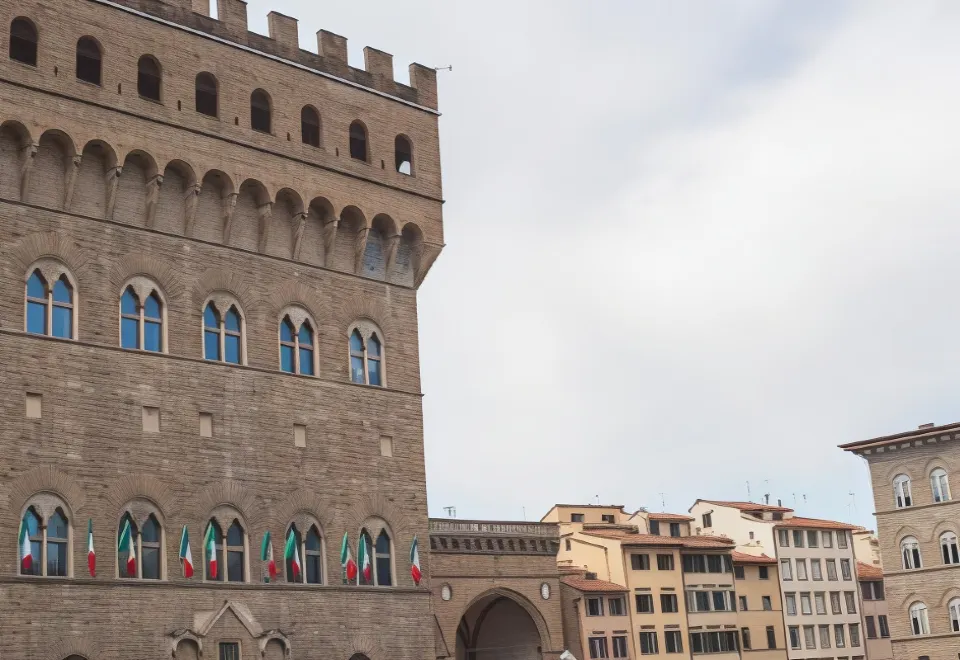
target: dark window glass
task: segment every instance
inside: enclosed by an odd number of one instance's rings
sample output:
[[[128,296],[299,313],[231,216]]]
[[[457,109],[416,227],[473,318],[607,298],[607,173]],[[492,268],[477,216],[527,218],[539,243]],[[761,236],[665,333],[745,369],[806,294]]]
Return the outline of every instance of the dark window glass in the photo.
[[[658,570],[674,570],[674,560],[673,555],[665,554],[657,554],[657,560]]]
[[[349,144],[351,157],[358,160],[368,161],[367,134],[365,127],[359,122],[354,121],[351,125],[349,131]]]
[[[233,582],[244,582],[244,534],[243,529],[237,521],[234,521],[228,530],[227,535],[227,580]]]
[[[80,80],[97,85],[101,85],[101,75],[102,57],[100,48],[96,41],[89,37],[83,37],[78,42],[76,52],[76,77]]]
[[[137,529],[134,522],[129,514],[125,514],[118,525],[117,536],[118,550],[117,554],[119,577],[124,578],[133,578],[137,577],[136,570],[130,571],[128,569],[129,549],[126,543],[121,544],[122,534],[126,525],[129,524],[134,546],[136,548]]]
[[[221,642],[219,645],[219,660],[240,660],[240,652],[238,643],[228,642]]]
[[[24,570],[23,563],[23,554],[20,548],[18,548],[18,556],[20,560],[20,566],[21,574],[26,575],[42,575],[41,556],[42,533],[39,515],[31,508],[27,510],[24,518],[24,522],[26,529],[26,534],[30,541],[31,564],[28,570]]]
[[[35,334],[46,334],[47,292],[46,285],[39,271],[35,271],[27,281],[27,332]]]
[[[766,630],[768,649],[776,649],[776,635],[774,626],[767,626]]]
[[[302,136],[302,143],[316,147],[320,147],[320,119],[316,110],[309,106],[304,106],[301,112]]]
[[[363,585],[370,585],[375,584],[372,573],[369,581],[364,574],[363,565],[358,555],[358,584]],[[364,529],[361,534],[361,540],[366,548],[366,552],[370,553],[374,552],[372,542],[368,533]],[[371,562],[371,568],[373,564],[373,557],[367,557]]]
[[[649,531],[651,535],[660,535],[660,528],[659,521],[651,520],[649,523]]]
[[[759,578],[764,580],[769,579],[768,567],[764,566],[759,566]]]
[[[33,23],[24,18],[17,18],[11,23],[9,55],[11,59],[29,65],[36,66],[37,62],[38,38],[37,31]]]
[[[745,579],[745,568],[742,566],[734,566],[734,574],[736,579]]]
[[[144,524],[140,534],[141,544],[141,571],[143,579],[160,579],[161,575],[160,556],[160,526],[151,515]]]
[[[161,100],[161,70],[159,64],[153,57],[145,55],[141,57],[138,63],[138,93],[141,97],[158,102]]]
[[[381,531],[376,542],[376,558],[377,584],[381,586],[388,586],[392,585],[391,563],[390,550],[390,540],[385,531]]]
[[[682,635],[680,631],[673,630],[675,631],[664,631],[666,652],[669,653],[679,653],[683,652]]]
[[[381,384],[380,363],[377,361],[369,361],[369,384],[371,385],[380,386]]]
[[[195,108],[198,113],[214,117],[218,117],[218,92],[217,81],[215,77],[208,73],[201,73],[197,75],[195,83]]]
[[[681,528],[679,523],[670,523],[670,537],[681,537]]]
[[[312,584],[322,584],[322,544],[320,535],[315,527],[311,527],[306,538],[306,582]]]
[[[223,581],[225,572],[222,562],[223,538],[221,529],[215,521],[211,520],[209,523],[213,530],[213,538],[214,538],[217,567],[217,580]],[[211,574],[210,569],[210,558],[207,553],[206,534],[206,530],[204,530],[204,540],[202,541],[204,562],[204,569],[205,579],[210,580],[214,579]]]
[[[359,331],[355,330],[350,337],[351,373],[351,379],[353,383],[366,384],[366,373],[365,366],[363,341]]]
[[[259,89],[254,91],[251,97],[251,128],[257,131],[269,133],[271,130],[271,109],[269,97],[264,91]]]
[[[676,594],[660,594],[661,604],[661,611],[665,613],[674,613],[678,612],[678,600]]]
[[[395,139],[395,163],[396,171],[402,174],[408,175],[412,175],[412,148],[409,140],[403,136],[397,136]]]
[[[231,307],[225,317],[225,329],[229,331],[240,332],[240,316],[235,308]]]
[[[220,360],[220,325],[219,316],[213,304],[209,303],[204,312],[204,358],[210,360]]]
[[[301,573],[294,579],[293,557],[285,558],[286,582],[303,582],[302,565],[302,558],[300,559],[301,563]],[[302,538],[300,533],[296,526],[292,524],[284,538],[285,541],[292,532],[297,549],[298,556],[302,542]]]
[[[878,621],[881,638],[888,638],[890,635],[888,626],[887,615],[878,615]]]
[[[68,572],[67,557],[68,527],[67,520],[59,508],[49,520],[47,531],[47,576],[66,576]]]

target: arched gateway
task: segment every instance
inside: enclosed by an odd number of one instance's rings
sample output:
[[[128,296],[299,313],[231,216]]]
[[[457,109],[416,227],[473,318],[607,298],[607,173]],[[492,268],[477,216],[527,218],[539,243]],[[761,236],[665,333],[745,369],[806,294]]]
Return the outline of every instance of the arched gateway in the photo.
[[[457,631],[456,660],[541,660],[544,643],[541,634],[541,628],[545,627],[540,614],[535,608],[523,602],[523,598],[499,589],[483,595],[474,601],[461,618]]]

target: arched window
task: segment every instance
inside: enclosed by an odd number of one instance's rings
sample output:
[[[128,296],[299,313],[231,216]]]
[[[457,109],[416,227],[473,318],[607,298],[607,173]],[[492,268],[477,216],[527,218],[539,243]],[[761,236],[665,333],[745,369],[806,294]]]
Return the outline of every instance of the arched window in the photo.
[[[914,635],[926,635],[930,633],[927,608],[923,602],[913,603],[909,609],[912,630]]]
[[[291,524],[284,536],[285,543],[292,533],[297,551],[295,556],[287,557],[285,552],[285,574],[287,582],[296,583],[302,583],[304,580],[302,560],[303,553],[302,548],[303,544],[302,537],[295,524]],[[294,558],[301,564],[295,571],[294,569]]]
[[[361,531],[358,549],[358,568],[357,583],[362,586],[376,584],[376,573],[372,554],[374,551],[370,535],[365,528]],[[369,562],[369,569],[365,572],[364,567],[366,562]]]
[[[162,548],[161,533],[161,527],[152,514],[144,523],[139,538],[141,549],[140,557],[141,561],[140,568],[142,579],[161,579],[161,552]]]
[[[217,80],[212,74],[205,72],[201,72],[196,76],[195,83],[195,108],[197,112],[209,116],[214,117],[218,117],[218,85]]]
[[[353,159],[368,161],[369,157],[367,137],[367,131],[363,124],[358,121],[354,121],[351,125],[349,131],[349,142],[350,154]]]
[[[313,330],[309,320],[303,320],[298,330],[288,314],[280,323],[280,367],[283,372],[307,375],[314,375],[315,355],[314,349],[315,343]]]
[[[409,139],[402,135],[398,135],[395,139],[395,163],[396,171],[402,174],[408,175],[412,175],[412,147]]]
[[[960,598],[953,598],[948,605],[948,609],[951,622],[951,628],[953,632],[960,632]]]
[[[271,133],[271,105],[269,96],[263,89],[256,89],[251,96],[251,128],[257,131]]]
[[[131,515],[127,512],[120,521],[117,533],[117,561],[119,578],[138,578],[138,569],[137,562],[139,555],[137,548],[137,539],[138,535],[136,525]]]
[[[945,470],[941,468],[937,468],[932,471],[930,476],[933,502],[945,502],[951,499],[947,474]]]
[[[243,345],[243,322],[242,317],[235,304],[230,304],[225,314],[221,314],[215,303],[211,301],[204,310],[204,358],[208,360],[225,362],[235,364],[242,364],[244,356]]]
[[[162,579],[162,527],[151,513],[140,528],[128,511],[121,519],[117,533],[117,558],[118,574],[120,578],[132,579],[136,578],[157,580]],[[124,531],[129,526],[129,536],[125,536]]]
[[[68,516],[65,512],[66,506],[49,494],[44,494],[28,504],[21,523],[18,552],[20,563],[20,574],[24,575],[70,577],[70,545],[72,537]]]
[[[304,573],[307,584],[323,584],[322,553],[322,538],[316,526],[311,526],[306,536],[304,556],[305,568]]]
[[[385,530],[381,530],[376,542],[375,551],[376,583],[380,586],[392,586],[392,580],[391,539]]]
[[[921,555],[918,542],[915,537],[909,536],[903,539],[900,544],[902,555],[904,569],[917,569],[922,567]]]
[[[304,106],[301,111],[302,139],[303,143],[316,147],[320,147],[320,118],[318,113],[312,106]]]
[[[18,550],[18,557],[20,561],[20,575],[44,575],[42,554],[43,540],[43,531],[40,517],[31,506],[26,512],[22,521],[20,546]]]
[[[9,55],[10,59],[33,66],[37,66],[38,40],[38,35],[36,27],[29,19],[18,17],[11,22],[10,34]]]
[[[59,576],[66,577],[69,573],[68,555],[69,539],[69,528],[67,518],[62,509],[57,508],[49,520],[46,530],[46,576]]]
[[[96,85],[101,85],[102,54],[99,44],[92,37],[82,37],[78,42],[76,52],[76,79]]]
[[[239,520],[234,519],[228,529],[225,538],[220,527],[216,520],[211,519],[207,529],[212,531],[205,531],[203,550],[205,580],[240,582],[246,582],[245,554],[246,550],[246,533]],[[210,558],[210,550],[206,541],[208,533],[212,536],[216,561],[216,575],[213,574]]]
[[[952,532],[945,532],[940,537],[940,542],[942,551],[942,555],[944,564],[960,564],[960,551],[958,551],[958,542],[957,535]]]
[[[39,334],[68,339],[74,338],[74,294],[73,285],[65,273],[54,279],[52,286],[38,267],[31,274],[26,283],[26,332],[34,334]]]
[[[351,380],[355,383],[379,386],[383,386],[383,371],[382,367],[383,355],[383,349],[380,339],[375,331],[370,331],[366,337],[361,332],[361,328],[356,328],[350,335],[349,343]]]
[[[906,475],[901,474],[894,478],[894,491],[896,508],[903,508],[912,506],[912,496],[910,480]]]
[[[145,55],[138,60],[138,93],[140,97],[157,102],[161,101],[161,68],[157,60],[153,56]]]
[[[163,306],[159,295],[156,290],[150,292],[142,304],[133,286],[127,286],[120,300],[121,324],[121,347],[128,349],[141,349],[154,352],[164,352],[163,323]]]

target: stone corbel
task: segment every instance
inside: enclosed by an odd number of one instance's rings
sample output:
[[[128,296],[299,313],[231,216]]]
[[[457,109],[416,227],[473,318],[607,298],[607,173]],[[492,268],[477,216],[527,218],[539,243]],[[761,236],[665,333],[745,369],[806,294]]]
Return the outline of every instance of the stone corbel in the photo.
[[[324,266],[331,267],[336,239],[337,231],[339,223],[339,218],[332,215],[325,219],[322,229],[322,235],[324,254]]]
[[[76,183],[79,173],[80,166],[82,161],[82,154],[78,154],[73,157],[71,163],[67,166],[68,168],[66,173],[63,206],[64,210],[69,211],[71,207]]]
[[[146,184],[146,211],[145,226],[148,228],[153,228],[155,223],[155,219],[160,190],[163,182],[163,176],[159,174],[151,178]]]
[[[388,277],[393,268],[394,265],[401,236],[399,233],[385,238],[384,242],[385,264],[385,276]]]
[[[233,218],[238,196],[238,193],[230,193],[222,199],[223,207],[222,211],[223,215],[222,236],[222,241],[224,245],[229,244],[232,228]]]
[[[120,177],[122,173],[122,166],[116,166],[111,168],[105,173],[106,185],[106,201],[105,220],[112,220],[114,212],[118,187]]]
[[[272,203],[268,202],[258,207],[259,225],[259,230],[258,251],[265,254],[268,240],[270,222],[272,215]]]
[[[184,196],[184,235],[188,237],[192,237],[193,230],[198,202],[202,187],[199,182],[188,187]]]
[[[31,143],[22,148],[23,152],[20,175],[20,200],[25,202],[38,148],[38,143]]]
[[[421,243],[413,248],[412,263],[414,270],[414,283],[417,288],[420,285],[432,266],[444,246],[440,245]]]
[[[294,215],[294,229],[292,259],[299,261],[302,247],[302,241],[306,226],[307,212],[299,212]]]
[[[362,227],[357,233],[355,240],[355,251],[354,274],[361,274],[362,270],[366,246],[369,233],[369,227]]]

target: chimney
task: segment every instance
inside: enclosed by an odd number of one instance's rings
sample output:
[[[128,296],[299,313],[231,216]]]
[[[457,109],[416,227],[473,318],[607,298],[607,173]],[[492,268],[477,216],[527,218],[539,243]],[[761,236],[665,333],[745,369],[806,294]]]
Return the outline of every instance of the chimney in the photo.
[[[777,505],[778,507],[782,507],[782,500],[780,499],[777,500]]]

